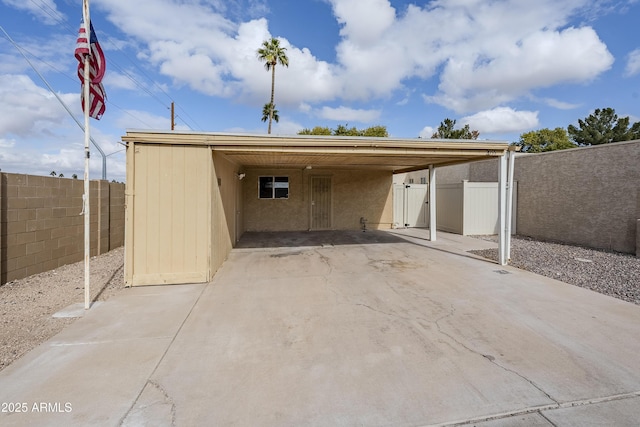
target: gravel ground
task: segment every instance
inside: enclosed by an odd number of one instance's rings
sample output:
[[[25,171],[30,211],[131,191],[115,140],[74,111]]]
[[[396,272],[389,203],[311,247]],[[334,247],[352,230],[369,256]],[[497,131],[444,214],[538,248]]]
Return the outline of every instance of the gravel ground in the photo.
[[[73,304],[84,302],[84,263],[80,262],[8,283],[0,287],[0,323],[2,330],[0,337],[0,370],[43,342],[49,339],[75,320],[71,318],[52,318],[53,314]],[[629,255],[515,237],[512,241],[511,265],[523,269],[640,305],[640,258]],[[91,259],[91,301],[104,301],[123,289],[123,248],[119,248]],[[497,249],[471,252],[488,259],[497,260]],[[481,239],[496,241],[493,236],[476,236]]]
[[[0,370],[43,342],[49,339],[75,320],[71,318],[52,318],[53,314],[73,304],[84,304],[84,263],[80,262],[11,282],[0,286],[0,326],[2,331],[0,335]],[[122,247],[90,259],[91,275],[91,301],[104,301],[124,288],[124,280],[123,276],[124,250]]]
[[[511,258],[510,265],[519,268],[577,286],[585,288],[626,301],[640,305],[640,259],[632,255],[549,242],[543,242],[524,237],[516,236],[511,241]],[[496,261],[498,257],[498,249],[470,251],[472,253]],[[497,241],[496,236],[474,236],[484,240]]]

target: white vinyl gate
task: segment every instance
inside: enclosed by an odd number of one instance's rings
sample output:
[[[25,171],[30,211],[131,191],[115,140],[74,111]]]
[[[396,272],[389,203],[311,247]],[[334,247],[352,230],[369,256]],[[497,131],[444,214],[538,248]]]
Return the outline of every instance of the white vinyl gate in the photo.
[[[428,227],[429,220],[428,197],[428,184],[396,184],[394,187],[394,225],[399,228],[408,227]]]

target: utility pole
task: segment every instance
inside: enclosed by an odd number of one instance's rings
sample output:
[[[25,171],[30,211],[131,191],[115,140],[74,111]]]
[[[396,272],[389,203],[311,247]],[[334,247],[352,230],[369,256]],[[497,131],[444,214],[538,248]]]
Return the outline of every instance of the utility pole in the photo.
[[[173,131],[175,127],[175,116],[174,107],[174,103],[172,100],[171,105],[171,130]]]

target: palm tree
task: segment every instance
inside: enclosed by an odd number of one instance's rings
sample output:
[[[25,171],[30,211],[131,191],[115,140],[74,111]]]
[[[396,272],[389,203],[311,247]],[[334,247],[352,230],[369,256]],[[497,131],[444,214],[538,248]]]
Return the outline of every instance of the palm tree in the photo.
[[[270,107],[269,117],[268,134],[271,134],[271,127],[274,113],[273,109],[275,106],[274,101],[275,79],[275,68],[278,63],[284,66],[288,67],[289,63],[288,57],[286,55],[286,48],[280,46],[279,40],[275,38],[272,38],[263,42],[262,47],[257,50],[258,59],[262,62],[265,61],[265,69],[272,72],[271,96],[269,105]]]
[[[276,107],[271,108],[272,103],[268,103],[264,105],[262,113],[262,117],[261,121],[265,122],[266,121],[271,117],[277,124],[279,121],[279,117],[278,110],[274,108]]]

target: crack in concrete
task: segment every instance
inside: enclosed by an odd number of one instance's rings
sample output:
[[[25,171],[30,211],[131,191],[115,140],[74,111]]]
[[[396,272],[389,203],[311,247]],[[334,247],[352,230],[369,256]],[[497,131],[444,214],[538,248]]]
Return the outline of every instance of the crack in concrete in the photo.
[[[566,408],[596,404],[628,399],[640,397],[640,391],[634,391],[636,392],[631,392],[597,398],[589,399],[578,400],[565,402],[559,404],[559,408]]]
[[[171,426],[176,426],[176,405],[167,392],[160,384],[153,380],[149,380],[148,383],[161,393],[164,398],[166,403],[170,404],[171,408],[170,410],[171,416]]]
[[[455,312],[455,309],[452,305],[450,312],[436,320],[435,323],[437,328],[440,333],[446,336],[465,349],[472,353],[480,356],[484,358],[494,365],[505,371],[516,375],[530,384],[536,389],[557,405],[561,405],[559,401],[553,397],[532,380],[512,369],[502,365],[496,361],[495,356],[487,355],[475,350],[464,343],[451,334],[443,330],[440,323],[443,319],[453,316]]]
[[[154,384],[154,383],[151,379],[166,356],[169,350],[175,341],[177,336],[179,335],[186,322],[190,317],[194,309],[198,304],[204,292],[213,283],[211,282],[202,287],[199,292],[188,312],[183,319],[179,327],[173,336],[170,343],[166,347],[163,353],[157,362],[154,368],[149,375],[147,381],[138,394],[131,405],[120,419],[118,425],[123,426],[127,418],[132,411],[136,403],[141,397],[144,391],[149,383]],[[172,406],[172,425],[175,425],[175,406],[171,400]],[[161,392],[166,396],[168,395],[160,388]]]
[[[377,313],[382,314],[388,317],[397,318],[395,319],[399,318],[405,320],[411,320],[398,315],[399,314],[385,312],[381,310],[375,308],[363,303],[354,303],[355,306],[359,306],[364,307],[368,309]]]
[[[158,414],[157,405],[170,405],[170,426],[175,427],[176,425],[176,407],[175,403],[164,388],[157,382],[153,380],[148,380],[143,389],[143,391],[134,403],[131,409],[127,413],[120,423],[119,425],[122,426],[135,425],[135,421],[129,420],[130,416],[134,418],[138,414],[144,417],[148,410],[149,411],[154,414]],[[142,404],[138,407],[135,406],[145,395],[144,391],[149,389],[149,386],[153,387],[162,397],[162,402],[154,401],[148,404]]]
[[[329,258],[321,253],[318,249],[314,249],[314,251],[318,256],[323,263],[328,267],[329,271],[326,275],[331,275],[333,272],[333,267],[331,263]]]
[[[536,413],[540,416],[553,427],[558,427],[557,425],[546,416],[544,414],[542,411],[537,411]]]
[[[155,387],[164,397],[166,402],[171,405],[171,426],[176,426],[176,407],[175,402],[171,398],[167,392],[160,384],[153,380],[149,380],[148,383]]]
[[[458,426],[505,419],[531,414],[535,414],[539,415],[552,426],[556,427],[558,426],[543,414],[546,412],[566,408],[576,407],[627,399],[631,399],[640,397],[640,391],[608,396],[598,398],[560,403],[523,408],[522,409],[489,415],[465,419],[450,421],[434,424],[427,424],[431,427],[437,427]]]

